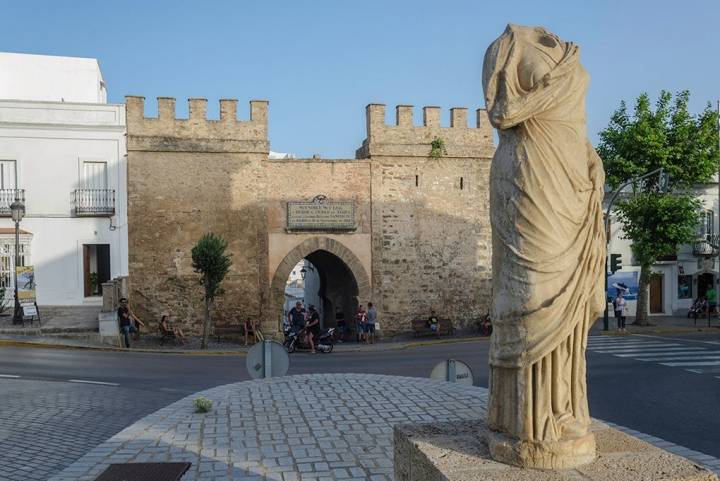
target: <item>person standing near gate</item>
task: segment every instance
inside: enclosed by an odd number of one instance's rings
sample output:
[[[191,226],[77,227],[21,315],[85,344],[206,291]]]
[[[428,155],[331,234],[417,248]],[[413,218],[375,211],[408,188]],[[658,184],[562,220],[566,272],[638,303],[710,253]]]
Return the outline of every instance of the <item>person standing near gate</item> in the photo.
[[[622,289],[617,289],[615,299],[613,300],[613,304],[614,312],[617,324],[617,329],[620,331],[626,331],[625,326],[626,301],[623,296],[624,292]]]
[[[345,334],[345,328],[346,326],[344,313],[340,306],[337,306],[335,310],[335,317],[338,335],[338,342],[340,343],[344,342]]]
[[[367,319],[366,312],[361,304],[357,309],[355,322],[356,320],[357,342],[365,342],[365,324]]]
[[[365,328],[366,343],[368,339],[371,344],[374,343],[375,330],[377,317],[377,312],[372,302],[369,302],[368,305]]]
[[[120,327],[120,331],[124,339],[125,348],[130,348],[130,333],[138,333],[138,328],[133,323],[133,321],[139,326],[145,327],[145,324],[133,313],[128,304],[128,300],[125,298],[120,298],[120,306],[117,312]]]
[[[288,322],[292,328],[295,332],[299,332],[303,328],[305,324],[305,313],[301,302],[297,301],[295,306],[288,313]]]

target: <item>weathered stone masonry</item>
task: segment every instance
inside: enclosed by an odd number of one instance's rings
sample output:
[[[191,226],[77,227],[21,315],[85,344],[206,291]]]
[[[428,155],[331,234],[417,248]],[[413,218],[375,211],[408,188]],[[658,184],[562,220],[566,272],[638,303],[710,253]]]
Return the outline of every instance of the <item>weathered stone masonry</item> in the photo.
[[[153,320],[163,311],[170,311],[188,330],[198,332],[201,318],[201,290],[191,266],[190,250],[202,233],[215,232],[228,240],[234,263],[224,285],[225,293],[217,301],[216,322],[237,322],[250,316],[261,317],[265,331],[277,330],[285,281],[294,263],[306,256],[322,270],[328,303],[343,306],[349,315],[356,302],[375,302],[384,335],[409,330],[411,318],[426,317],[432,307],[464,328],[487,312],[490,295],[490,238],[488,189],[490,160],[493,154],[492,132],[483,109],[477,111],[477,125],[467,127],[467,109],[451,109],[451,126],[440,127],[440,108],[424,107],[422,127],[413,125],[412,106],[397,106],[395,126],[385,124],[385,105],[371,104],[366,109],[367,137],[353,159],[310,159],[272,160],[268,158],[267,101],[250,101],[250,120],[238,121],[236,100],[220,100],[220,120],[207,120],[205,99],[190,99],[189,119],[175,119],[175,99],[158,98],[158,118],[145,118],[143,97],[127,97],[129,237],[131,302],[142,315]],[[318,195],[355,202],[356,228],[345,232],[290,232],[286,226],[287,201],[309,200]],[[437,159],[428,156],[435,137],[443,139],[446,151]]]

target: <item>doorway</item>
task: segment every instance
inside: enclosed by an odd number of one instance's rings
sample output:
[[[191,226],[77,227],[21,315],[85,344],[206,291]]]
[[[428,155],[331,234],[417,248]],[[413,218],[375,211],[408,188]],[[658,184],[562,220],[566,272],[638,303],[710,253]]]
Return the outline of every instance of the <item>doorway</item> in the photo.
[[[650,314],[660,314],[664,312],[663,305],[663,293],[664,275],[659,273],[652,273],[650,281]]]
[[[83,273],[84,295],[86,297],[102,296],[102,284],[110,280],[111,276],[110,255],[110,244],[83,244]]]
[[[705,297],[708,290],[713,287],[714,283],[714,275],[710,273],[704,273],[699,275],[697,280],[698,286],[697,293],[699,297]]]

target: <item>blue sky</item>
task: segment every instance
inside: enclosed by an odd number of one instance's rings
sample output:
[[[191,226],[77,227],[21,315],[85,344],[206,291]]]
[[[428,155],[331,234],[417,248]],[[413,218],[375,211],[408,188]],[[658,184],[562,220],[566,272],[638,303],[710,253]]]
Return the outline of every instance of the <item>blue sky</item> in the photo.
[[[217,116],[219,98],[239,98],[239,117],[247,117],[249,99],[270,99],[270,148],[300,156],[353,157],[365,134],[364,106],[369,103],[388,104],[388,122],[392,122],[395,104],[415,104],[415,121],[420,123],[422,105],[441,105],[446,124],[451,106],[465,106],[471,109],[482,107],[481,69],[484,50],[509,22],[544,26],[581,46],[581,59],[592,78],[587,105],[590,136],[593,142],[622,98],[631,102],[644,90],[655,96],[660,89],[692,91],[691,109],[698,111],[720,97],[720,0],[677,0],[471,1],[460,0],[346,1],[117,1],[113,2],[1,0],[0,50],[8,51],[98,58],[108,85],[110,102],[122,102],[126,94],[145,95],[148,114],[155,114],[155,96],[176,96],[179,115],[187,114],[186,97],[207,97],[210,116]]]

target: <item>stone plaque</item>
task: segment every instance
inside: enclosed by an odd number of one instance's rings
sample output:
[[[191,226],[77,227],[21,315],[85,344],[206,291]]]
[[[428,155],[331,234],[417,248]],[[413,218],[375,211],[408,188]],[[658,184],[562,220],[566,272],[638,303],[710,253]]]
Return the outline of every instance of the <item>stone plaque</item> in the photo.
[[[341,201],[333,202],[329,201],[321,202],[314,201],[306,202],[294,201],[287,204],[287,228],[290,230],[351,230],[355,229],[355,209],[354,202],[350,201]]]

